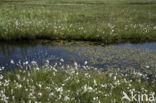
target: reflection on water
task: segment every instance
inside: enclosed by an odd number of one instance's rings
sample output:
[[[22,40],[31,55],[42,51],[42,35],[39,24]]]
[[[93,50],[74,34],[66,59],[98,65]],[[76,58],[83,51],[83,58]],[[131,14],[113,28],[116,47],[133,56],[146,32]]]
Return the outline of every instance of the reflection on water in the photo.
[[[0,66],[3,66],[7,68],[16,68],[14,67],[16,63],[28,61],[29,63],[32,61],[36,61],[39,65],[43,65],[47,60],[49,60],[51,65],[57,62],[59,63],[61,58],[65,59],[64,60],[63,64],[73,64],[74,61],[78,62],[78,64],[84,64],[85,61],[88,61],[88,65],[103,68],[118,68],[123,69],[127,68],[129,69],[134,68],[136,69],[147,70],[146,67],[149,66],[148,70],[150,70],[155,71],[156,55],[156,43],[133,44],[128,44],[130,43],[124,44],[110,45],[106,46],[96,45],[85,43],[84,42],[72,44],[68,43],[43,43],[25,43],[6,43],[2,42],[4,43],[0,43]],[[10,64],[10,60],[14,60],[15,64]]]
[[[47,59],[48,61],[49,59],[50,63],[54,63],[58,62],[62,57],[65,61],[65,63],[69,64],[75,60],[76,61],[81,63],[81,61],[84,57],[81,56],[81,57],[73,52],[67,51],[69,50],[65,49],[66,47],[67,46],[56,45],[52,45],[34,44],[12,44],[4,43],[0,45],[0,66],[8,67],[11,66],[10,60],[14,60],[15,64],[19,62],[19,61],[22,62],[29,61],[27,62],[35,61],[40,65],[44,64]]]
[[[142,48],[147,49],[156,50],[156,43],[154,41],[153,43],[149,43],[135,44],[127,43],[123,44],[119,44],[116,46],[123,47],[136,48]]]

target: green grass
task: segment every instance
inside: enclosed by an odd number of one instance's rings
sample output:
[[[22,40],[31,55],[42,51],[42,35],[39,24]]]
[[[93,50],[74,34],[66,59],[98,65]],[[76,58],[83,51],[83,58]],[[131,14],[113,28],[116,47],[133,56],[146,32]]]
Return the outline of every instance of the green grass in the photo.
[[[149,81],[147,76],[139,72],[135,71],[131,74],[130,72],[120,71],[111,68],[107,71],[102,73],[102,69],[98,69],[89,67],[84,65],[84,67],[80,67],[79,65],[75,64],[74,66],[64,65],[60,66],[58,65],[53,66],[47,65],[39,69],[35,66],[28,70],[23,69],[19,69],[11,72],[3,72],[0,76],[0,102],[13,102],[17,103],[22,102],[28,102],[57,103],[63,102],[64,103],[102,103],[104,102],[109,103],[113,103],[113,101],[116,101],[116,103],[121,103],[123,95],[123,91],[129,95],[131,90],[135,92],[134,93],[138,95],[146,93],[148,96],[152,93],[156,92],[155,80],[154,79],[150,81]],[[136,101],[132,102],[130,103],[136,103]],[[123,101],[128,102],[127,100],[123,100]]]
[[[19,1],[10,0],[6,1],[8,2],[0,0],[0,40],[13,40],[20,39],[18,40],[29,39],[39,39],[62,40],[81,40],[96,41],[100,41],[110,43],[114,42],[137,41],[152,41],[156,40],[156,5],[154,0],[141,0],[137,1],[131,0],[132,1],[126,0],[119,1],[113,0],[65,0],[47,0],[43,1],[39,0],[30,1],[32,0],[23,1],[19,0]],[[55,4],[66,4],[64,5],[53,5]],[[65,5],[67,4],[78,4],[76,5]],[[78,5],[83,4],[85,5]]]

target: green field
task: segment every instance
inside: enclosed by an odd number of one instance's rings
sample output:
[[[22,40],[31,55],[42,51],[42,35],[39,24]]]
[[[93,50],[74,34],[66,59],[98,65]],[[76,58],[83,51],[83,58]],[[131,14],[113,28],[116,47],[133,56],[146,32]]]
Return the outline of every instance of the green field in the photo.
[[[114,0],[0,0],[0,40],[8,40],[39,39],[62,40],[79,40],[96,41],[100,41],[108,43],[134,41],[134,42],[155,41],[156,39],[156,0],[118,0],[120,1]]]
[[[155,79],[149,80],[148,76],[136,70],[132,71],[119,71],[111,68],[106,72],[102,72],[103,69],[92,68],[85,65],[81,67],[75,63],[73,66],[65,65],[61,65],[57,64],[53,66],[47,64],[40,69],[35,63],[30,70],[22,69],[17,70],[10,72],[4,72],[3,75],[0,75],[0,102],[3,103],[11,102],[16,103],[33,103],[37,102],[42,103],[121,103],[121,101],[125,103],[138,103],[140,99],[140,103],[147,102],[151,103],[155,103],[155,91],[156,93]],[[132,98],[130,102],[126,99],[121,99],[124,95],[123,92],[127,94],[131,99],[131,93],[135,94],[137,99],[132,101]],[[145,95],[142,100],[138,96],[143,94],[148,94],[147,98]],[[148,98],[148,100],[145,99]]]

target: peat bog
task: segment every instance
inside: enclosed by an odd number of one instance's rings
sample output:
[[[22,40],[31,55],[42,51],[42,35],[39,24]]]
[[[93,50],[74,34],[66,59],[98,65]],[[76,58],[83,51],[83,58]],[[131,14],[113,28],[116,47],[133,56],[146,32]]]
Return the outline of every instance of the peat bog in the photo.
[[[93,0],[14,0],[0,0],[0,102],[5,103],[20,103],[18,102],[27,103],[122,103],[120,102],[129,103],[146,103],[156,103],[156,23],[156,4],[155,0]],[[126,94],[129,98],[123,98]],[[136,98],[132,97],[136,94]]]

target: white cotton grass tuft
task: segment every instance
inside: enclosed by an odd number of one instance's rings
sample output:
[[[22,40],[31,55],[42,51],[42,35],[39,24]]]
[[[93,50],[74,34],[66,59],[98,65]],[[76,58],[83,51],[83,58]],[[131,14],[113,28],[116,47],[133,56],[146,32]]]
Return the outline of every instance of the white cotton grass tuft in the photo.
[[[40,93],[39,91],[38,96],[41,97],[42,95],[41,91]]]
[[[85,60],[84,65],[87,65],[89,63],[86,61]]]
[[[62,62],[64,62],[64,59],[62,58],[59,60]]]
[[[15,64],[14,60],[12,58],[10,61],[11,64]]]
[[[71,99],[67,96],[65,96],[64,99],[64,101],[67,101]]]

